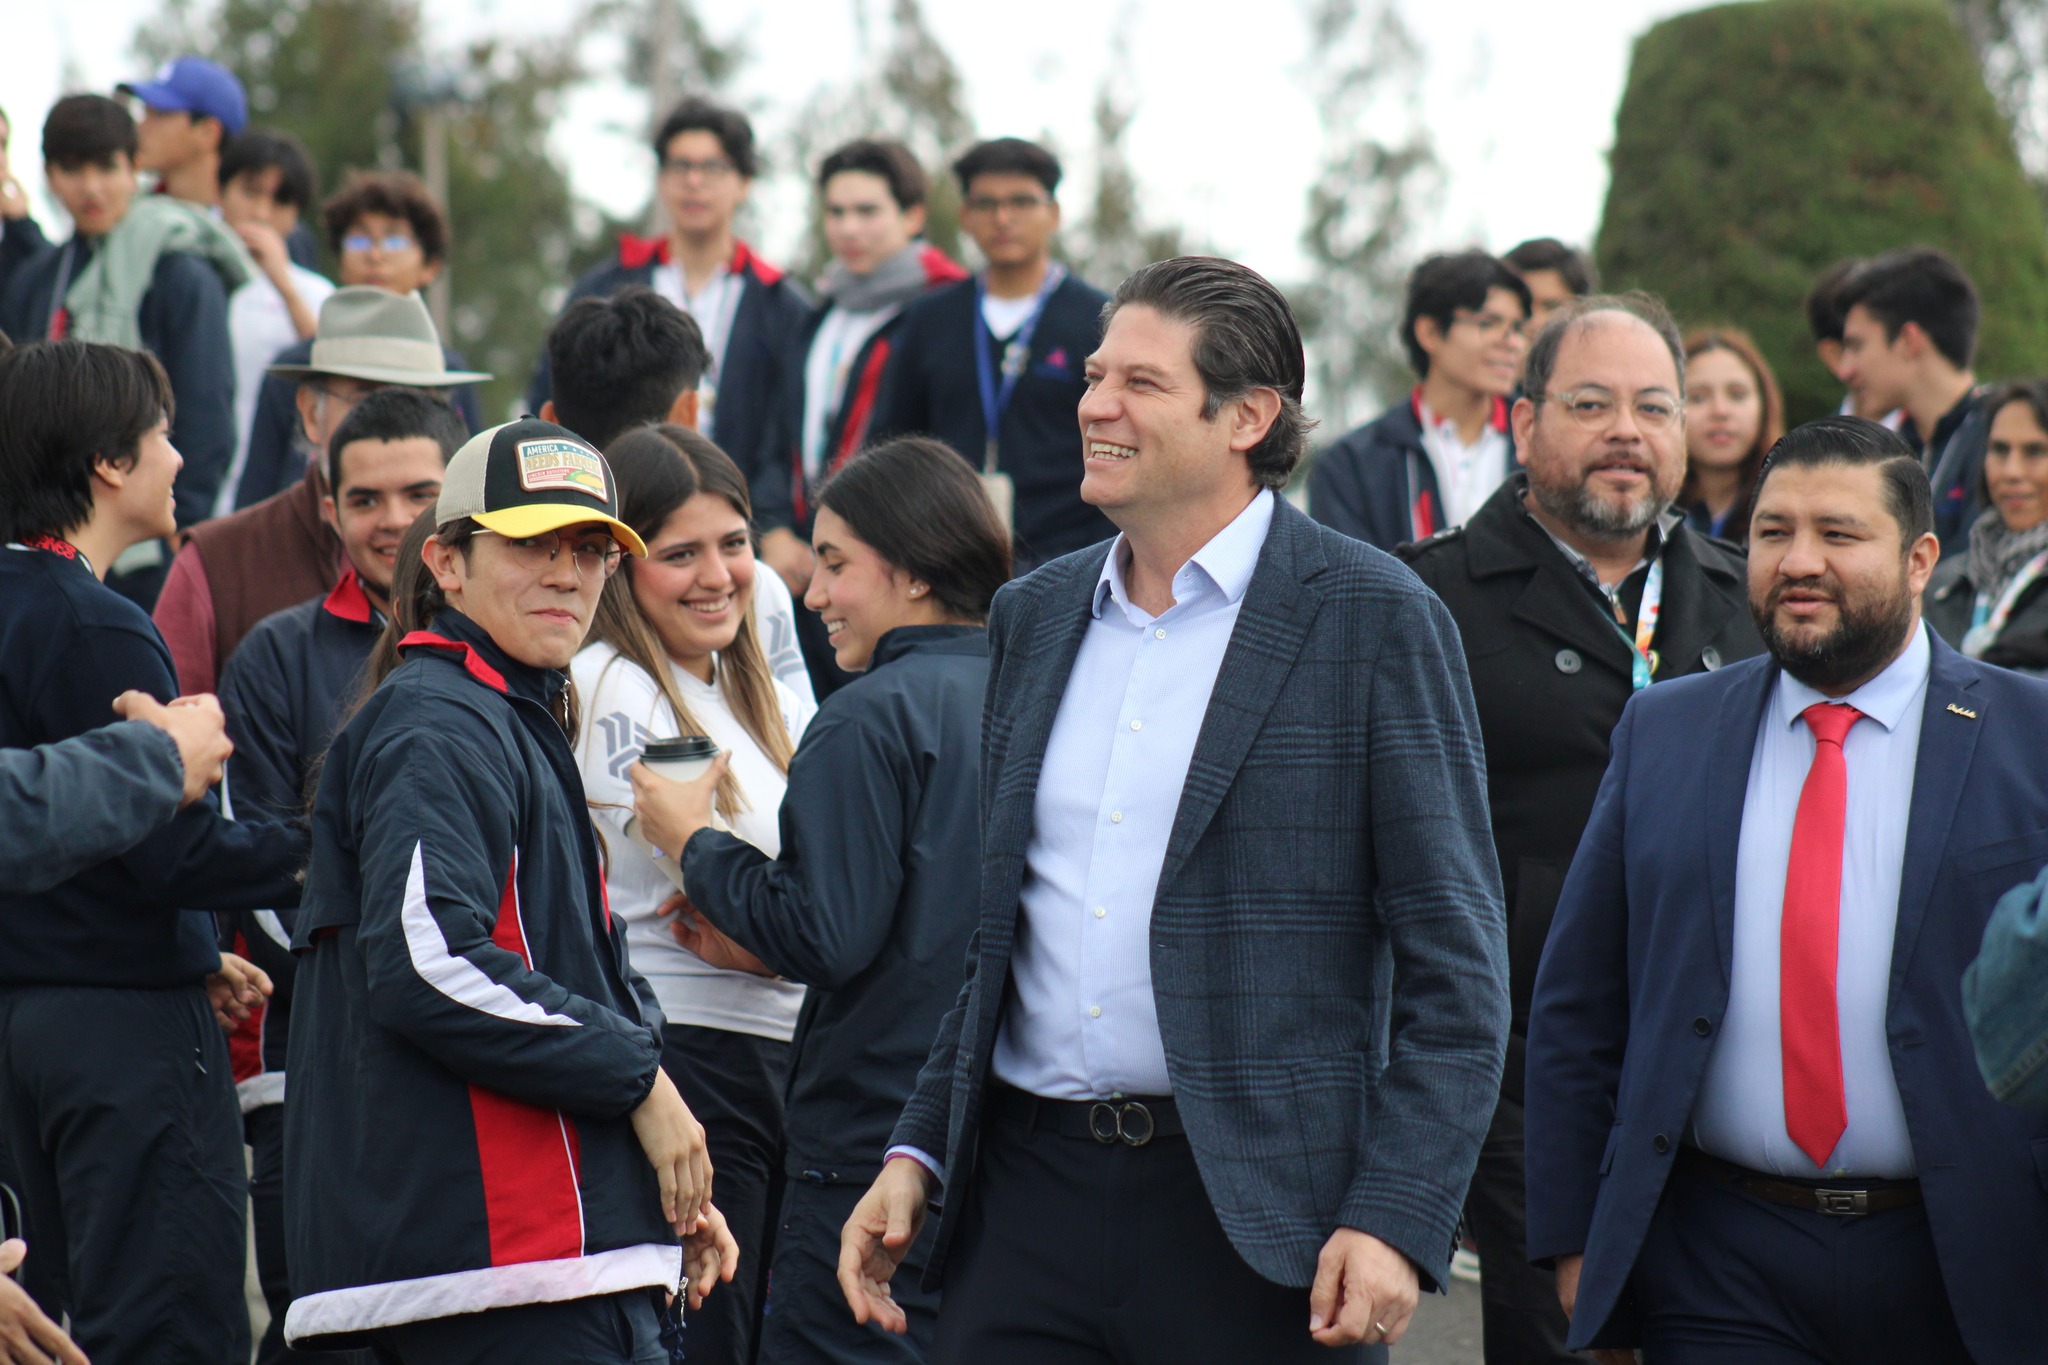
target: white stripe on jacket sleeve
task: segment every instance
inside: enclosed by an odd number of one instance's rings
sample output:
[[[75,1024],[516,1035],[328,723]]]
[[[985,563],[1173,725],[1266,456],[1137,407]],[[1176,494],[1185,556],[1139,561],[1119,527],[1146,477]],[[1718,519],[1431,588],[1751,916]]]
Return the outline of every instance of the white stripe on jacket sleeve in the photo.
[[[578,1027],[580,1021],[550,1012],[495,981],[465,957],[452,952],[428,904],[425,884],[422,842],[416,844],[406,884],[402,922],[411,965],[423,981],[448,998],[460,1004],[506,1020],[539,1025]]]

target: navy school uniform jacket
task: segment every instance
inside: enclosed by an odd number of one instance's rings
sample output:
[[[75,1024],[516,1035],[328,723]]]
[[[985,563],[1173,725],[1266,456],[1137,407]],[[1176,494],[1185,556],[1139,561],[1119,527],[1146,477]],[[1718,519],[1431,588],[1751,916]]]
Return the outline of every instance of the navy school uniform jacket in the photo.
[[[308,463],[302,424],[295,401],[300,379],[264,374],[252,416],[247,453],[228,504],[234,511],[249,507],[291,487],[303,477]],[[471,433],[482,429],[483,421],[475,385],[460,385],[448,390],[449,403],[460,413]],[[282,365],[303,365],[311,363],[313,341],[306,338],[279,352],[271,363]],[[467,370],[470,366],[460,351],[443,346],[444,366],[450,370]]]
[[[755,522],[761,530],[791,529],[808,541],[817,485],[867,444],[890,355],[909,308],[896,314],[867,339],[852,362],[838,409],[827,419],[822,477],[809,479],[802,468],[802,437],[806,400],[806,367],[813,340],[833,304],[828,300],[814,307],[794,336],[783,370],[784,390],[775,403],[770,455],[750,477]],[[968,279],[967,271],[937,248],[926,245],[921,256],[927,293]]]
[[[188,807],[125,852],[34,896],[0,888],[0,986],[46,984],[163,988],[193,985],[219,966],[213,919],[200,911],[297,904],[305,836],[283,826],[229,822],[203,801]],[[21,748],[70,738],[110,723],[114,698],[132,687],[166,701],[177,693],[170,656],[142,609],[99,582],[78,552],[62,541],[42,540],[42,548],[0,548],[0,747]]]
[[[223,672],[218,693],[235,750],[226,768],[225,807],[232,817],[304,824],[310,802],[309,777],[358,696],[366,663],[385,625],[350,568],[330,593],[264,618],[239,645]],[[289,950],[294,911],[264,908],[224,916],[222,946],[256,963],[271,976],[275,993],[230,1036],[230,1056],[243,1112],[281,1101],[297,960]]]
[[[1076,410],[1085,391],[1084,362],[1099,344],[1105,294],[1070,274],[1049,296],[1031,342],[1029,359],[1001,421],[998,467],[1015,481],[1015,551],[1019,573],[1112,536],[1116,530],[1099,510],[1080,499],[1084,457]],[[988,326],[978,311],[976,282],[970,280],[932,292],[906,308],[884,373],[869,430],[870,441],[907,433],[929,433],[953,447],[979,471],[985,460],[987,436],[973,335]],[[989,336],[990,364],[1000,366],[1005,339]]]
[[[229,469],[237,445],[233,411],[235,377],[227,320],[227,292],[218,273],[203,257],[183,252],[166,252],[157,259],[150,289],[143,296],[137,311],[141,342],[163,365],[176,401],[170,438],[185,461],[174,488],[177,524],[183,528],[211,516],[219,487]],[[71,279],[91,260],[92,243],[76,236],[67,247],[50,247],[12,269],[0,298],[0,328],[19,345],[51,336],[61,262],[67,248],[73,251]]]
[[[1419,389],[1370,423],[1342,436],[1317,455],[1308,480],[1309,512],[1319,523],[1392,553],[1401,544],[1425,539],[1448,527],[1435,470],[1422,442]],[[1492,421],[1497,430],[1508,430],[1508,404],[1497,400]],[[1500,472],[1503,480],[1518,467],[1510,442],[1509,466]]]
[[[706,434],[728,454],[750,480],[769,454],[768,442],[774,426],[772,406],[783,387],[783,367],[788,363],[791,339],[805,327],[811,307],[795,282],[739,241],[727,270],[742,277],[743,291],[732,324]],[[565,304],[587,297],[608,297],[631,285],[651,285],[655,268],[670,259],[667,239],[620,235],[617,258],[593,268],[576,281]],[[526,411],[537,414],[551,392],[549,361],[544,344],[526,394]]]
[[[621,925],[609,915],[597,842],[569,741],[549,710],[566,678],[513,661],[460,612],[444,608],[429,630],[406,636],[403,661],[334,740],[318,783],[307,891],[293,934],[298,966],[285,1107],[285,1234],[296,1297],[285,1324],[292,1345],[344,1345],[375,1328],[490,1309],[678,1285],[682,1253],[660,1210],[658,1184],[629,1121],[657,1079],[661,1016],[644,981],[629,967]]]
[[[888,1139],[930,1050],[941,1020],[961,990],[979,894],[980,846],[978,783],[982,707],[988,676],[988,632],[976,626],[920,626],[892,629],[878,642],[868,670],[825,698],[796,753],[780,813],[782,856],[773,860],[729,833],[703,829],[685,847],[682,866],[690,896],[707,918],[781,974],[809,986],[793,1043],[785,1120],[788,1175],[833,1183],[865,1183],[879,1173]]]

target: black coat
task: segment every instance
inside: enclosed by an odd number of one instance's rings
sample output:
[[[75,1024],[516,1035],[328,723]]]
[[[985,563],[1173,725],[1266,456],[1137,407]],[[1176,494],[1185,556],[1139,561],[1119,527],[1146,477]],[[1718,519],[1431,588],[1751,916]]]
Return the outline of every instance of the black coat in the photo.
[[[1399,553],[1447,605],[1461,632],[1485,743],[1491,819],[1508,911],[1512,1029],[1504,1089],[1511,1097],[1521,1095],[1523,1044],[1536,968],[1564,880],[1607,766],[1611,733],[1632,693],[1630,649],[1579,572],[1520,505],[1526,477],[1517,474],[1464,527],[1400,549]],[[1764,652],[1747,607],[1745,561],[1730,547],[1678,525],[1665,541],[1662,610],[1653,646],[1659,656],[1653,682],[1704,671]],[[1635,611],[1647,571],[1639,570],[1623,587],[1624,602]]]
[[[989,671],[987,631],[975,626],[924,626],[893,629],[878,642],[869,670],[825,699],[796,752],[780,814],[782,856],[774,861],[730,834],[705,829],[691,838],[681,859],[685,886],[702,914],[777,971],[809,986],[793,1045],[785,1123],[789,1175],[864,1185],[879,1172],[888,1138],[964,978],[981,874],[978,783],[983,700]]]
[[[1981,657],[1984,663],[2035,673],[2048,674],[2048,575],[2038,579],[2023,592],[1996,639]],[[1923,613],[1929,625],[1947,643],[1959,650],[1972,621],[1976,591],[1967,574],[1967,553],[1950,557],[1939,564],[1923,595]]]

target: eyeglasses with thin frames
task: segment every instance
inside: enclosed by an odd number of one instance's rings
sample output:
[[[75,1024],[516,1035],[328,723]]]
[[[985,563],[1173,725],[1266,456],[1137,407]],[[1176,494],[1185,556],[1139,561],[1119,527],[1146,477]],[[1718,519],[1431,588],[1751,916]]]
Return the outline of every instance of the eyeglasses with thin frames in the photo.
[[[721,178],[736,171],[736,166],[729,160],[722,158],[711,158],[700,160],[673,157],[664,159],[662,166],[663,172],[679,179],[698,177],[709,180]]]
[[[418,241],[413,236],[403,233],[395,233],[379,236],[365,232],[351,232],[342,238],[342,249],[347,252],[366,253],[377,247],[389,254],[399,254],[418,247]]]
[[[1535,402],[1557,401],[1581,428],[1591,431],[1604,431],[1612,427],[1618,419],[1621,403],[1613,393],[1603,388],[1583,386],[1574,390],[1528,396]],[[1685,406],[1683,400],[1661,390],[1649,390],[1636,395],[1629,406],[1635,423],[1641,430],[1657,432],[1670,429],[1680,421]]]
[[[556,561],[563,547],[562,536],[551,531],[534,537],[511,537],[480,528],[474,534],[493,536],[503,541],[513,562],[521,568],[536,575],[543,572]],[[571,561],[580,577],[593,573],[608,578],[618,570],[623,554],[622,547],[609,537],[586,537],[569,544]]]

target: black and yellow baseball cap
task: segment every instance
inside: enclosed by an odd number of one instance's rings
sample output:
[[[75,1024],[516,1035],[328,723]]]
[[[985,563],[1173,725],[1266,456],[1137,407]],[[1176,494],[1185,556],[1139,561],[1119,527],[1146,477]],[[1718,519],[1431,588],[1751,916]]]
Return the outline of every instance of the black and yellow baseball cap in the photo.
[[[436,527],[467,517],[498,535],[520,539],[583,523],[604,523],[628,553],[645,558],[647,551],[640,537],[618,518],[618,500],[614,477],[599,451],[566,428],[528,416],[476,434],[457,451],[447,465],[436,507]]]

